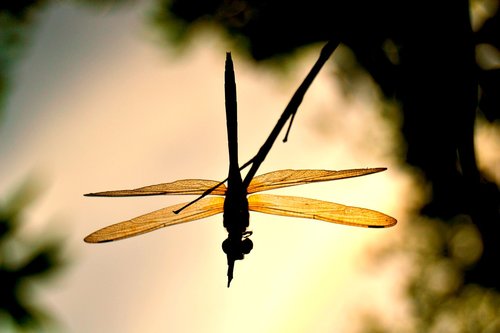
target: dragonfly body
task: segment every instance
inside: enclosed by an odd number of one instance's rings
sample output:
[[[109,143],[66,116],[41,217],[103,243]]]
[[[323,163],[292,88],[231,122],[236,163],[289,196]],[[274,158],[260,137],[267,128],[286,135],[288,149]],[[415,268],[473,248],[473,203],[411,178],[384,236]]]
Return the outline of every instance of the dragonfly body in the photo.
[[[252,234],[246,230],[249,225],[249,215],[247,193],[246,188],[243,184],[238,159],[237,113],[237,104],[235,79],[231,55],[228,53],[226,58],[225,75],[226,115],[229,158],[229,171],[227,181],[228,184],[224,204],[223,224],[228,232],[228,237],[222,244],[223,251],[226,253],[228,265],[228,288],[233,277],[234,264],[235,260],[242,260],[245,254],[248,254],[253,247],[253,242],[247,237]]]
[[[90,193],[85,196],[114,197],[160,195],[201,195],[197,200],[168,207],[108,226],[90,234],[84,240],[89,243],[98,243],[112,241],[131,237],[168,226],[188,222],[223,213],[223,224],[228,233],[227,239],[223,241],[222,247],[227,256],[228,268],[228,287],[232,279],[235,260],[243,260],[253,247],[250,237],[252,232],[247,230],[249,223],[249,211],[253,211],[276,215],[304,218],[361,227],[389,227],[397,224],[395,219],[382,213],[364,208],[352,207],[330,202],[306,198],[254,193],[280,188],[318,182],[357,177],[387,170],[383,168],[376,168],[341,170],[294,170],[290,169],[274,171],[254,177],[256,166],[260,164],[272,145],[272,140],[268,140],[256,156],[244,165],[244,167],[252,163],[252,168],[243,180],[242,178],[238,158],[237,121],[236,89],[232,62],[229,52],[226,59],[225,81],[227,129],[228,133],[229,169],[226,188],[225,183],[211,180],[187,179],[128,190],[120,190]],[[271,137],[280,131],[273,130]]]

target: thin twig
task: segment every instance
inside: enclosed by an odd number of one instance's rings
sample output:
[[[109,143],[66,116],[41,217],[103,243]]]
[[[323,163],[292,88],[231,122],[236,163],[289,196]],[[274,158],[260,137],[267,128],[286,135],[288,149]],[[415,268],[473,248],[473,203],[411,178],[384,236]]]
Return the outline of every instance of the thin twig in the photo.
[[[339,43],[338,41],[329,41],[322,49],[318,59],[306,77],[296,91],[265,142],[258,152],[252,159],[252,165],[243,182],[243,184],[246,188],[255,175],[258,169],[266,157],[279,134],[285,125],[289,118],[291,118],[290,124],[284,140],[286,142],[293,118],[301,103],[305,94],[315,78],[323,66],[337,47]]]

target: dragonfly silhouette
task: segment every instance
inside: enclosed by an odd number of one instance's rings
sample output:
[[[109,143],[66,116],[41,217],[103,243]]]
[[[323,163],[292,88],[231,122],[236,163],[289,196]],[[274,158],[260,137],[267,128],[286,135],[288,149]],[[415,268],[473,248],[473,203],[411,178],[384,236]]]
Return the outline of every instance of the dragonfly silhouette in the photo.
[[[307,218],[348,225],[366,227],[388,227],[396,224],[396,220],[382,213],[364,208],[350,207],[335,203],[299,197],[253,193],[291,186],[361,176],[387,170],[383,168],[354,169],[337,171],[327,170],[279,170],[253,177],[251,172],[257,168],[252,168],[243,180],[240,170],[251,164],[260,164],[269,150],[264,148],[252,159],[240,168],[238,160],[236,90],[232,60],[229,52],[226,59],[225,79],[227,127],[229,156],[229,171],[227,179],[221,182],[211,180],[187,179],[128,190],[120,190],[90,193],[85,196],[113,197],[163,195],[200,195],[197,200],[164,208],[106,227],[88,235],[84,240],[89,243],[98,243],[124,239],[165,227],[208,217],[223,212],[223,224],[228,233],[227,239],[223,241],[222,247],[227,256],[228,268],[228,288],[233,277],[234,264],[236,260],[240,260],[253,249],[253,244],[249,237],[253,232],[247,230],[249,223],[249,211],[253,211],[283,216]],[[227,187],[223,184],[227,180]]]

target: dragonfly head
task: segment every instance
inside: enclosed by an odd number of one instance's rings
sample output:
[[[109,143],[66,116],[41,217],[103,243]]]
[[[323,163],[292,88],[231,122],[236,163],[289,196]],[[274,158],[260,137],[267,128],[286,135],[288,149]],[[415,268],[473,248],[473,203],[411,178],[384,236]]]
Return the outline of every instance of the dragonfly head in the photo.
[[[237,260],[242,260],[244,257],[244,255],[250,253],[253,247],[253,243],[249,237],[252,233],[251,231],[247,231],[236,237],[230,234],[227,239],[223,241],[222,246],[223,251],[227,254],[228,268],[228,274],[227,272],[228,280],[228,288],[230,285],[230,283],[233,277],[234,262]]]
[[[223,241],[222,246],[223,251],[228,257],[228,259],[237,260],[242,260],[244,257],[244,255],[250,253],[253,247],[253,243],[249,237],[253,233],[248,231],[241,234],[243,235],[236,237],[232,237],[230,234],[227,239]]]

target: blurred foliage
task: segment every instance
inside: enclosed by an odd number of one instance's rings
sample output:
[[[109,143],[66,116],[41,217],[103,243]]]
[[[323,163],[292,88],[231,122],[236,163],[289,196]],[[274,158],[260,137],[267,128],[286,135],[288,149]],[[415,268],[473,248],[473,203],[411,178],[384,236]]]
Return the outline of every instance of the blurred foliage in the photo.
[[[31,0],[11,1],[7,0],[0,3],[0,121],[1,121],[8,91],[10,86],[10,72],[14,63],[20,58],[26,43],[27,36],[32,29],[33,13],[47,1],[39,0]]]
[[[382,266],[393,260],[404,260],[406,269],[403,273],[406,277],[404,286],[403,303],[398,305],[408,309],[407,318],[399,318],[399,324],[383,322],[377,318],[383,314],[373,309],[365,309],[360,331],[365,333],[378,332],[382,333],[399,332],[403,333],[434,332],[472,333],[479,332],[489,333],[500,332],[500,293],[466,281],[465,273],[475,265],[483,252],[481,234],[468,216],[462,215],[446,221],[417,218],[404,227],[400,236],[394,243],[390,243],[379,249],[369,261],[369,269]]]
[[[51,321],[50,316],[36,304],[36,294],[33,289],[43,281],[51,277],[63,265],[62,254],[62,244],[60,240],[54,239],[49,239],[48,233],[33,235],[28,238],[23,236],[21,232],[25,218],[25,214],[29,206],[38,195],[39,190],[33,182],[27,181],[9,198],[0,204],[0,279],[1,283],[0,292],[0,331],[8,330],[9,326],[12,330],[27,331],[39,331],[43,324]]]

